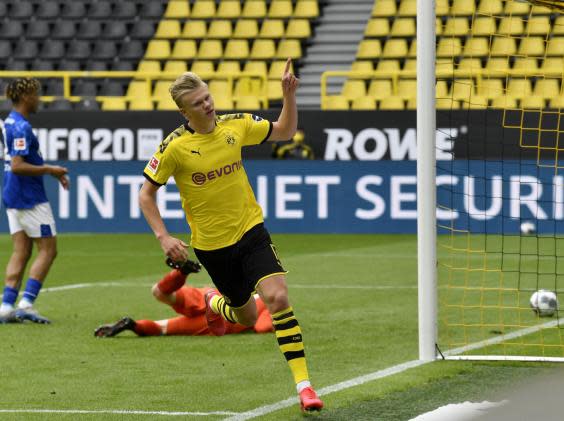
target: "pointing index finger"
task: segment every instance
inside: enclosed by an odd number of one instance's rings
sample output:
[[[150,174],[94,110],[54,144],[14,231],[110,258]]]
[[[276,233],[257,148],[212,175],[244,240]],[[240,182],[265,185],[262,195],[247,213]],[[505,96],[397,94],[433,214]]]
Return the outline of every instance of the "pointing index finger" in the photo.
[[[286,65],[284,71],[284,75],[288,74],[290,69],[291,62],[292,62],[291,58],[288,58],[286,62]]]

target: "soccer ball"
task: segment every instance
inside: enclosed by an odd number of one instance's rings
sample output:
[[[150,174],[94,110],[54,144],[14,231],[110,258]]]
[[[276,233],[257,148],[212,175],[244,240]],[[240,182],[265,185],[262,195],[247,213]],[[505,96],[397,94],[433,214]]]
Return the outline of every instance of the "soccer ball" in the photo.
[[[535,233],[535,225],[533,222],[527,221],[525,222],[523,222],[520,226],[521,233],[524,235],[531,235]]]
[[[559,306],[557,297],[555,293],[551,291],[545,290],[539,290],[534,292],[530,298],[530,305],[534,312],[541,317],[549,317],[554,315]]]

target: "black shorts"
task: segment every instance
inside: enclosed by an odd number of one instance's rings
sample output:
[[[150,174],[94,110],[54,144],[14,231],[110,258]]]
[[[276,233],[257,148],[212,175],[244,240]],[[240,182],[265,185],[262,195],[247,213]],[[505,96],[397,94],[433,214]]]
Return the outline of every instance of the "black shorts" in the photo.
[[[196,255],[201,264],[205,267],[216,287],[225,298],[227,303],[233,307],[240,307],[245,305],[254,292],[258,283],[270,275],[287,273],[282,266],[268,232],[265,228],[263,222],[248,230],[239,241],[231,246],[215,250],[204,250],[194,249]]]

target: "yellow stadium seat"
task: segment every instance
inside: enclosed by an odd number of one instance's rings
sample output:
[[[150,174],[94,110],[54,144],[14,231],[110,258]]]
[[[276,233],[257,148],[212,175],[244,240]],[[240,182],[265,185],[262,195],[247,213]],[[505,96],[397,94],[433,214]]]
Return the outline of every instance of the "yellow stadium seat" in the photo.
[[[538,68],[538,63],[536,58],[530,57],[517,57],[513,65],[513,69],[520,70],[537,70]]]
[[[536,56],[540,57],[544,56],[545,50],[545,43],[544,38],[537,36],[530,36],[532,37],[523,38],[520,43],[518,51],[518,55],[531,56]]]
[[[190,20],[185,23],[183,29],[181,37],[185,38],[196,39],[200,39],[205,38],[207,33],[206,22],[203,20]]]
[[[293,14],[292,0],[274,0],[270,2],[270,7],[268,11],[268,16],[271,18],[290,18]]]
[[[533,5],[531,12],[532,15],[549,15],[552,13],[551,9],[543,6]]]
[[[165,40],[150,40],[147,47],[144,59],[149,59],[158,60],[167,59],[170,55],[171,51],[170,50],[170,45],[169,41]]]
[[[553,26],[552,31],[553,36],[558,35],[564,35],[564,16],[560,16],[555,19]]]
[[[283,21],[280,19],[265,19],[262,24],[259,34],[259,38],[278,39],[284,37],[285,30]]]
[[[544,98],[549,99],[561,92],[561,83],[559,79],[538,79],[535,85],[533,92],[534,95],[540,97]]]
[[[413,17],[416,16],[417,12],[417,4],[416,0],[401,0],[401,2],[398,9],[398,16],[404,17],[407,16]]]
[[[311,28],[309,20],[305,19],[291,19],[288,23],[285,33],[285,38],[294,38],[303,39],[311,37]]]
[[[468,100],[471,96],[475,95],[474,88],[474,82],[470,79],[459,79],[454,81],[451,87],[450,96],[452,98],[455,100]]]
[[[489,39],[484,37],[472,37],[467,40],[463,51],[464,55],[468,57],[474,57],[487,56],[489,53]]]
[[[167,38],[167,39],[180,37],[181,31],[180,26],[180,22],[177,20],[162,20],[159,24],[156,31],[154,38]]]
[[[245,1],[243,9],[241,16],[244,18],[262,18],[266,16],[266,4],[264,0],[254,0],[252,1]]]
[[[115,97],[117,98],[106,98],[102,100],[102,107],[101,107],[103,111],[122,111],[127,109],[127,104],[125,99],[123,98]]]
[[[520,99],[532,94],[531,82],[529,79],[517,78],[513,78],[508,81],[507,86],[506,94],[509,96]]]
[[[239,78],[235,84],[234,95],[236,98],[252,96],[255,97],[260,96],[262,88],[261,81],[256,78]]]
[[[209,61],[203,60],[201,61],[197,61],[193,62],[190,70],[195,73],[199,75],[211,75],[215,73],[214,65],[212,61]]]
[[[276,54],[276,57],[282,59],[287,58],[298,59],[302,57],[302,54],[300,42],[297,40],[288,39],[284,39],[279,42]]]
[[[216,17],[222,19],[234,19],[238,18],[241,14],[241,6],[239,0],[222,0],[218,8],[216,13]]]
[[[279,81],[281,80],[286,65],[286,61],[279,60],[281,61],[273,61],[270,66],[268,76],[269,79],[275,79]],[[290,72],[294,72],[293,62],[290,68]]]
[[[534,110],[539,109],[539,110],[544,108],[545,106],[545,102],[544,98],[537,96],[532,95],[527,97],[523,98],[520,103],[521,107],[525,109],[532,109]]]
[[[188,71],[188,69],[187,65],[185,61],[175,60],[168,60],[165,64],[163,71],[166,72],[175,73],[180,74]]]
[[[416,35],[415,20],[414,18],[397,18],[392,25],[391,32],[391,36],[396,37],[412,37]]]
[[[240,63],[237,61],[223,61],[218,64],[216,71],[217,76],[218,75],[233,74],[237,74],[237,75],[241,72]]]
[[[403,99],[409,99],[415,97],[417,92],[417,81],[414,79],[399,79],[397,87],[397,92],[396,96],[397,96]]]
[[[456,17],[448,19],[448,20],[442,33],[445,36],[466,36],[469,32],[469,28],[468,19],[465,17]]]
[[[386,60],[379,60],[376,68],[378,72],[390,72],[399,73],[401,70],[400,61],[395,59],[388,59]]]
[[[525,2],[512,1],[508,1],[505,6],[505,7],[504,11],[506,15],[528,15],[530,11],[530,4]]]
[[[513,36],[522,34],[524,32],[524,28],[523,19],[520,17],[514,16],[506,17],[501,20],[498,26],[498,33],[502,35],[513,35]]]
[[[339,96],[328,96],[322,99],[322,109],[327,110],[349,110],[349,105],[348,101],[345,97]]]
[[[185,40],[181,39],[176,41],[170,57],[174,59],[181,59],[185,60],[194,59],[197,53],[197,48],[195,40]]]
[[[452,57],[460,55],[462,51],[461,40],[458,38],[440,38],[437,49],[437,57]]]
[[[498,16],[503,13],[503,4],[501,0],[480,0],[478,10],[478,14],[487,15],[491,15]]]
[[[362,61],[356,61],[351,64],[351,71],[362,72],[371,73],[375,70],[374,69],[372,61],[364,60],[360,60]]]
[[[440,110],[453,109],[460,109],[460,105],[459,101],[454,100],[451,98],[437,98],[436,101],[436,108]]]
[[[234,59],[241,60],[246,59],[249,55],[249,48],[248,41],[243,39],[232,39],[227,42],[224,52],[224,59]]]
[[[381,45],[379,40],[362,40],[359,44],[357,55],[357,59],[363,59],[376,58],[381,55]]]
[[[228,111],[234,109],[234,106],[232,98],[227,97],[223,96],[218,96],[216,99],[214,96],[214,105],[215,109],[222,111]]]
[[[371,81],[368,89],[367,96],[374,100],[380,100],[392,96],[392,81],[388,79],[376,79]]]
[[[408,54],[407,56],[411,58],[416,58],[417,54],[417,41],[415,37],[413,37],[409,46]]]
[[[236,100],[235,103],[235,109],[240,110],[249,110],[249,111],[261,109],[261,105],[259,99],[255,97],[249,96],[247,97],[242,97]]]
[[[476,4],[475,0],[453,0],[453,3],[451,7],[450,14],[457,16],[470,16],[474,14],[475,10]]]
[[[211,21],[208,31],[208,38],[226,39],[231,38],[232,34],[232,25],[229,20],[219,19],[215,19]]]
[[[382,52],[382,57],[387,58],[402,58],[407,55],[408,51],[407,41],[404,39],[389,39],[386,43]]]
[[[446,74],[451,75],[453,72],[455,67],[452,59],[450,58],[438,58],[436,61],[436,70],[442,72],[442,74]]]
[[[267,83],[267,91],[268,99],[274,101],[282,99],[282,89],[280,79],[276,80],[269,80]]]
[[[367,24],[366,28],[364,33],[365,37],[387,37],[390,33],[390,27],[388,19],[384,18],[372,18]]]
[[[485,97],[475,95],[465,100],[461,100],[461,108],[464,109],[484,109],[488,107],[488,101]]]
[[[417,99],[415,98],[410,98],[410,99],[406,101],[406,104],[405,109],[410,110],[415,110],[417,107]]]
[[[129,103],[129,110],[136,111],[148,111],[153,110],[153,101],[149,98],[134,98],[136,99],[132,99]]]
[[[250,58],[256,60],[268,60],[272,59],[275,55],[275,44],[273,40],[258,39],[253,42],[250,54]]]
[[[496,98],[505,94],[503,83],[502,79],[484,79],[477,85],[477,94],[485,98],[490,99]]]
[[[160,72],[161,70],[161,66],[159,61],[153,60],[141,60],[138,66],[137,70],[140,72]]]
[[[144,97],[147,98],[151,96],[150,88],[150,84],[145,80],[133,80],[129,85],[127,91],[126,96],[132,98],[140,98]]]
[[[250,60],[245,63],[244,70],[244,72],[248,72],[257,73],[267,77],[268,71],[267,66],[265,61],[254,61]]]
[[[564,68],[564,59],[561,57],[548,57],[543,60],[543,62],[540,68],[544,71],[561,71],[562,68]]]
[[[492,57],[494,58],[489,58],[485,68],[489,71],[500,75],[506,73],[509,68],[509,61],[508,57]]]
[[[191,13],[192,18],[202,19],[206,19],[213,18],[216,12],[216,5],[214,0],[197,0],[193,5]]]
[[[417,63],[415,59],[409,59],[404,62],[403,70],[406,71],[416,71],[417,69]],[[436,60],[439,61],[441,60]]]
[[[233,38],[245,38],[243,39],[256,38],[259,32],[258,24],[256,19],[241,19],[237,21],[233,34]]]
[[[310,19],[315,18],[319,16],[319,9],[317,0],[298,0],[296,4],[293,16],[297,18],[305,18]]]
[[[471,33],[475,36],[490,36],[496,32],[496,23],[494,17],[478,17],[472,22]]]
[[[171,85],[171,81],[160,80],[155,83],[155,86],[153,92],[153,97],[160,99],[170,97],[170,94],[169,89]]]
[[[563,110],[564,108],[564,96],[559,96],[557,97],[553,97],[550,101],[550,108],[554,109],[558,109]]]
[[[361,97],[353,99],[351,108],[354,110],[374,110],[376,109],[376,105],[375,100],[369,97]]]
[[[445,97],[448,95],[448,86],[446,81],[442,80],[438,80],[436,83],[436,98]]]
[[[546,55],[549,56],[562,56],[564,51],[564,37],[552,37],[548,42],[546,49]]]
[[[405,106],[404,101],[404,100],[400,98],[395,96],[391,96],[383,99],[379,101],[379,109],[382,110],[403,110]]]
[[[211,80],[208,85],[210,94],[213,96],[214,100],[223,97],[231,99],[232,97],[232,87],[228,81],[224,80]]]
[[[372,17],[390,17],[395,15],[397,11],[397,8],[395,0],[376,0],[372,13]]]
[[[440,18],[436,18],[435,23],[436,21],[435,28],[436,36],[440,36],[442,34],[443,28],[442,22]]]
[[[470,71],[474,73],[478,73],[481,69],[482,68],[481,64],[481,60],[477,58],[468,58],[468,57],[463,59],[459,62],[458,69]]]
[[[178,107],[169,94],[169,96],[158,99],[156,108],[157,110],[166,111],[177,111]]]
[[[190,15],[189,0],[174,0],[169,2],[166,9],[164,14],[164,18],[171,19],[179,19],[188,18]]]
[[[493,40],[491,48],[491,56],[513,56],[516,52],[516,46],[515,39],[513,38],[504,37],[496,36]]]
[[[527,23],[525,32],[530,35],[540,35],[545,36],[551,31],[550,18],[547,16],[530,16]]]
[[[215,40],[206,39],[206,40],[201,41],[198,51],[198,59],[205,59],[210,60],[219,59],[223,56],[223,51],[221,41]]]
[[[436,16],[444,16],[448,15],[449,11],[449,5],[448,0],[436,0],[435,10]]]
[[[366,91],[365,82],[362,80],[349,80],[344,83],[341,94],[349,100],[359,97],[366,96]]]

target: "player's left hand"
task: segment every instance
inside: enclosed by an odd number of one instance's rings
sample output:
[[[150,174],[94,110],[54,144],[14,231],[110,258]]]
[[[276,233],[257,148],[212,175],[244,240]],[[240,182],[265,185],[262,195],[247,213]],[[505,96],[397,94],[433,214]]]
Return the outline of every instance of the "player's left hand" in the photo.
[[[295,77],[295,75],[290,72],[290,68],[292,63],[292,59],[288,57],[282,78],[282,86],[283,96],[295,95],[297,89],[299,84],[299,79]]]

